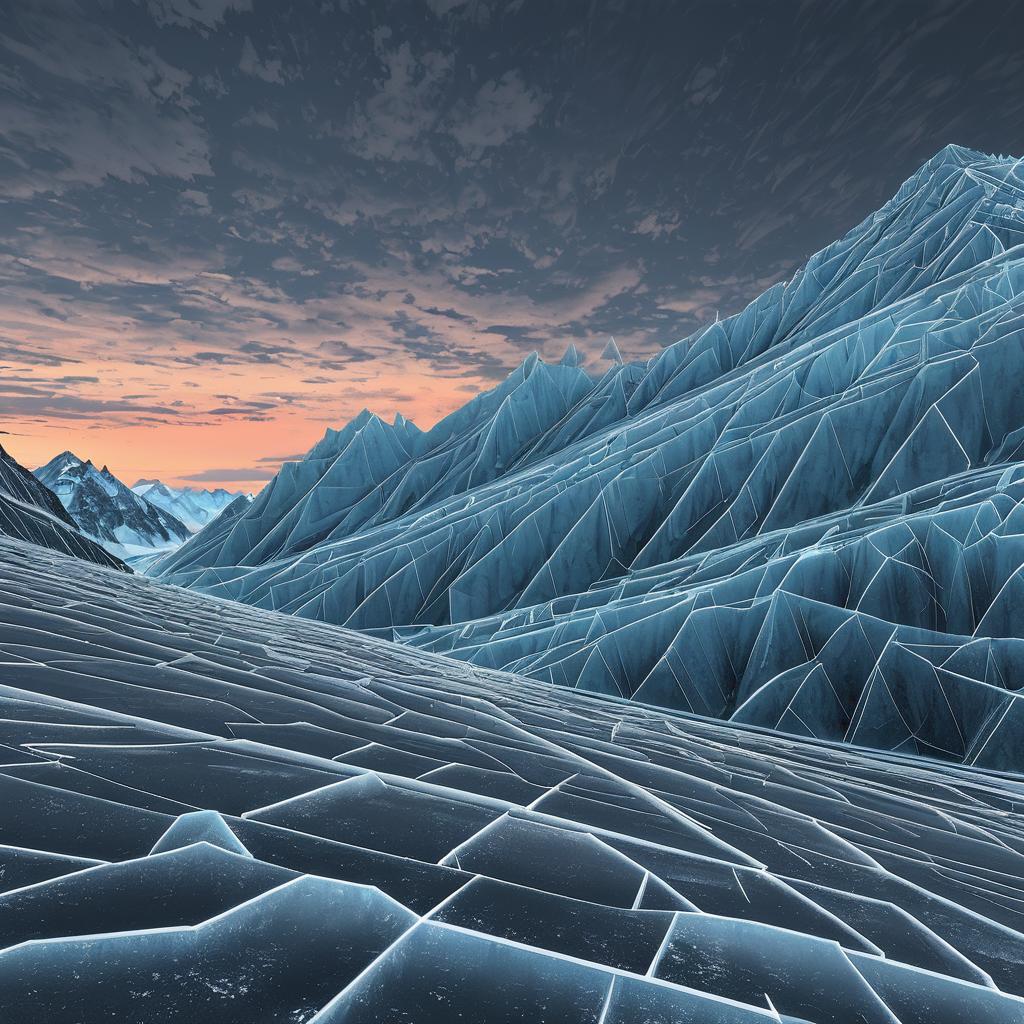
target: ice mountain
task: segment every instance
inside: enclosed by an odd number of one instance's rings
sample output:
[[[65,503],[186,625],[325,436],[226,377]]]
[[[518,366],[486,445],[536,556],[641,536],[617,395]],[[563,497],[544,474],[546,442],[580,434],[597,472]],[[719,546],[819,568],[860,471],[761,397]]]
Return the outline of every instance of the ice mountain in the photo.
[[[55,493],[84,533],[120,556],[138,555],[156,548],[176,546],[191,535],[189,529],[170,513],[129,489],[104,466],[98,470],[90,460],[84,461],[67,450],[35,471],[36,477]]]
[[[147,501],[172,515],[194,533],[204,528],[238,497],[243,496],[238,492],[230,492],[222,488],[202,489],[189,487],[174,488],[157,480],[139,480],[130,488],[135,493],[145,497]],[[251,500],[251,495],[245,496]]]
[[[114,1021],[237,1024],[451,1024],[666,1024],[686,1021],[725,1024],[1021,1024],[1024,1010],[1024,778],[765,732],[500,673],[318,622],[213,599],[0,538],[0,745],[0,1001],[6,1020],[82,1024]]]
[[[126,569],[123,563],[92,540],[82,535],[76,523],[53,492],[14,459],[0,445],[0,535],[14,538],[114,568]]]
[[[709,325],[645,363],[625,363],[611,345],[603,375],[586,374],[574,352],[556,366],[532,357],[504,382],[425,432],[364,414],[287,466],[212,544],[191,542],[159,564],[164,579],[271,609],[400,637],[409,644],[563,685],[800,734],[1007,768],[1021,767],[1024,739],[1024,401],[1024,161],[947,147],[921,168],[884,207],[731,318]]]

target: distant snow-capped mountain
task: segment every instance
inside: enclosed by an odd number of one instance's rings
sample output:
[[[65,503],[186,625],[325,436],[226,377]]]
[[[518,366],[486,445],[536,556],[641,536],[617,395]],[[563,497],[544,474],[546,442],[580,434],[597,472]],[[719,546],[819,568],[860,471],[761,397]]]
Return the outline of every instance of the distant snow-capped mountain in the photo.
[[[126,569],[124,563],[79,531],[78,526],[53,492],[12,457],[0,445],[0,534],[94,562],[107,567]]]
[[[129,488],[114,476],[105,465],[98,470],[89,459],[84,461],[69,451],[65,451],[35,471],[35,476],[54,492],[84,533],[120,557],[128,557],[157,549],[177,546],[191,535],[189,528],[172,514]]]
[[[204,528],[237,498],[242,497],[250,501],[252,496],[226,490],[222,488],[210,489],[201,489],[189,487],[179,488],[171,487],[158,480],[139,479],[130,490],[175,517],[194,533]]]

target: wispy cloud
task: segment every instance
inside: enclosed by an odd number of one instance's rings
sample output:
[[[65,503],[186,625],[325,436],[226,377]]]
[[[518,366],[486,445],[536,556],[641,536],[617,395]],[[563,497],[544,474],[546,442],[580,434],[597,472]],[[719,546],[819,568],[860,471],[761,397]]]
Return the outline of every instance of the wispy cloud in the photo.
[[[440,98],[454,67],[453,56],[436,50],[415,52],[413,43],[407,40],[391,45],[393,34],[391,28],[381,27],[373,32],[374,49],[380,62],[381,75],[374,80],[375,91],[363,104],[354,109],[344,130],[344,136],[357,154],[369,159],[386,160],[409,160],[435,164],[436,158],[428,137],[440,120]]]
[[[282,84],[287,80],[282,60],[269,58],[265,59],[258,54],[252,40],[247,35],[243,41],[239,67],[243,73],[259,78],[269,83]]]
[[[147,0],[148,10],[158,25],[175,25],[207,31],[217,28],[225,19],[229,12],[240,12],[253,10],[251,0]]]
[[[485,150],[502,145],[514,136],[524,132],[534,124],[549,99],[538,88],[527,86],[519,71],[509,71],[499,78],[485,83],[463,111],[458,109],[450,126],[451,133],[472,158],[479,158]]]
[[[0,359],[6,381],[3,427],[32,435],[40,457],[60,449],[69,431],[86,431],[120,463],[159,457],[176,472],[203,472],[207,465],[259,466],[266,451],[299,450],[365,406],[428,424],[510,370],[532,349],[556,359],[571,339],[595,360],[612,333],[628,357],[647,356],[717,315],[727,316],[886,199],[921,161],[951,139],[981,148],[1024,152],[1024,63],[1011,34],[995,38],[965,4],[924,9],[869,1],[812,20],[785,3],[767,16],[759,5],[667,5],[656,18],[637,17],[631,5],[484,4],[473,0],[431,0],[425,5],[252,3],[248,0],[141,0],[88,6],[64,0],[14,0],[0,25]]]
[[[193,473],[181,475],[180,479],[191,482],[220,484],[229,483],[244,483],[270,480],[275,474],[275,470],[257,467],[234,467],[232,468],[212,468]]]

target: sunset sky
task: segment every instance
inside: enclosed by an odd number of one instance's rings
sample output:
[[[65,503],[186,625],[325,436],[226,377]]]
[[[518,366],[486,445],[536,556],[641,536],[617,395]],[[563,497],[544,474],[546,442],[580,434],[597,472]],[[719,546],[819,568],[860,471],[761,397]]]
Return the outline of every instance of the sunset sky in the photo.
[[[67,447],[120,476],[251,489],[365,406],[389,418],[400,411],[424,428],[503,376],[534,349],[555,360],[572,340],[596,369],[609,334],[628,357],[646,357],[716,316],[733,312],[886,200],[916,167],[946,143],[1024,154],[1024,51],[1002,5],[925,2],[626,2],[427,0],[286,3],[281,0],[115,0],[101,3],[35,1],[3,5],[0,33],[0,425],[4,447],[31,468]]]

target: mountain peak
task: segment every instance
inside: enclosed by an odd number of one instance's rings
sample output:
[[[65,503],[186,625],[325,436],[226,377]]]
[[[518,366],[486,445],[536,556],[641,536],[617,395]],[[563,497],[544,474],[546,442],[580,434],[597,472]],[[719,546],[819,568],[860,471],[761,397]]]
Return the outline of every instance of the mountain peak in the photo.
[[[73,452],[69,450],[65,450],[55,456],[44,465],[50,467],[60,466],[69,468],[86,465],[86,462],[79,457]]]
[[[127,571],[127,566],[79,530],[79,525],[66,509],[58,496],[35,475],[23,467],[0,445],[0,534],[110,567]]]
[[[36,471],[36,477],[53,491],[87,536],[104,545],[116,555],[126,557],[135,550],[172,545],[184,541],[190,534],[188,528],[174,516],[148,501],[146,497],[131,490],[115,477],[106,464],[98,471],[90,460],[83,461],[69,451],[61,454]]]
[[[605,346],[602,352],[602,358],[617,363],[623,363],[623,358],[614,337],[609,337],[609,341]]]
[[[216,518],[235,498],[243,496],[238,492],[230,492],[223,488],[173,487],[157,479],[151,480],[141,480],[131,489],[134,493],[181,522],[193,533],[203,529]]]
[[[924,166],[935,165],[949,163],[968,164],[995,159],[986,153],[956,144],[951,142],[938,151]]]
[[[275,478],[263,500],[225,525],[216,545],[188,544],[168,564],[167,579],[260,605],[361,629],[384,630],[432,651],[566,685],[755,725],[951,757],[1006,768],[1009,748],[1024,732],[1014,723],[995,744],[977,717],[949,709],[1008,706],[1006,679],[1024,677],[1020,592],[1011,582],[1024,573],[1024,550],[1014,512],[1024,501],[1024,408],[1015,391],[1024,369],[1017,327],[1024,304],[1024,184],[1019,163],[949,146],[904,183],[887,203],[732,316],[710,323],[649,359],[594,378],[566,365],[547,366],[533,353],[499,385],[473,398],[420,438],[413,450],[350,444],[351,430],[321,458]],[[882,670],[899,688],[874,685]]]
[[[574,343],[570,343],[567,347],[560,361],[560,365],[571,367],[580,367],[584,361],[583,355]]]

